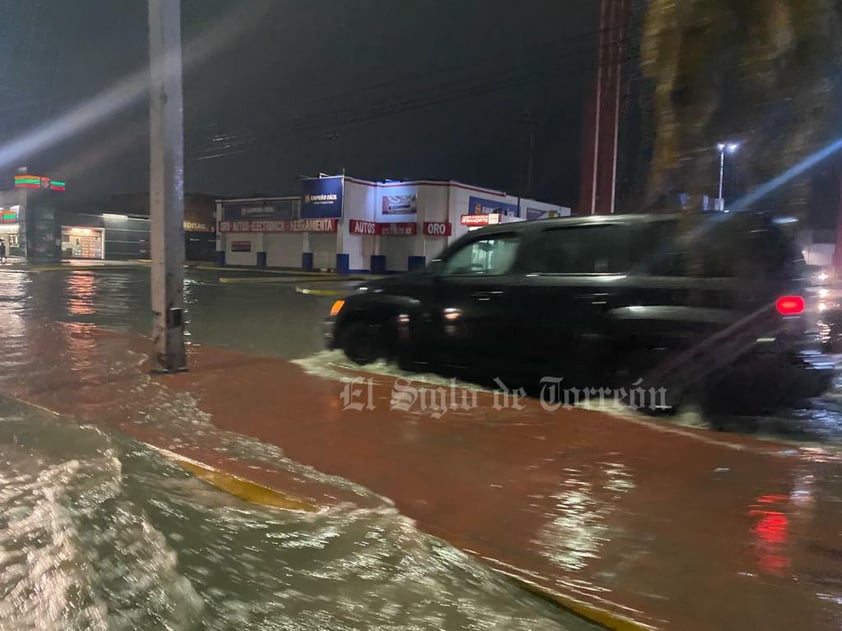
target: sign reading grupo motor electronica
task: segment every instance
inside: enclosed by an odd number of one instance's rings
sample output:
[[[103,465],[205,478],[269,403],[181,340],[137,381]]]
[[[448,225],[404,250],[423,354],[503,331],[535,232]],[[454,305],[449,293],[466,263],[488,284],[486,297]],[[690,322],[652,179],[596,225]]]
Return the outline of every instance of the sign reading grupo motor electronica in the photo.
[[[233,221],[219,221],[219,233],[250,233],[259,232],[272,233],[295,232],[337,232],[338,220],[333,218],[324,219],[269,220]]]
[[[302,219],[338,218],[342,217],[344,184],[344,176],[329,177],[308,179],[302,180],[301,215]]]

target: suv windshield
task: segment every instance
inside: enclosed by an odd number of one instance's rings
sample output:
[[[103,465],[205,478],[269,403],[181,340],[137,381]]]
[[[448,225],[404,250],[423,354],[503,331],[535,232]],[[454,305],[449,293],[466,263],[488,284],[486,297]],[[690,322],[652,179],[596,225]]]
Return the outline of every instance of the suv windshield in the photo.
[[[509,234],[505,235],[498,235],[470,242],[449,256],[442,266],[442,275],[501,275],[507,273],[511,268],[515,260],[519,240],[518,235]]]

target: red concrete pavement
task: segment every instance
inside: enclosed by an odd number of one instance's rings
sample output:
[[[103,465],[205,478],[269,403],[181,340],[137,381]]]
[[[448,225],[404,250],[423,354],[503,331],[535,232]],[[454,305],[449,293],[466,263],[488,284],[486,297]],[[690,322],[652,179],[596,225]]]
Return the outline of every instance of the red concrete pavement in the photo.
[[[31,346],[19,373],[0,377],[0,392],[84,421],[102,424],[317,503],[369,502],[373,499],[356,489],[331,486],[305,468],[289,470],[243,460],[222,436],[245,434],[279,446],[290,459],[360,484],[390,499],[422,529],[480,557],[490,565],[552,593],[658,629],[840,629],[842,619],[842,460],[831,452],[770,443],[578,409],[547,412],[535,401],[525,401],[523,410],[494,410],[490,394],[480,394],[474,411],[449,413],[437,420],[420,410],[391,410],[392,380],[378,376],[371,387],[373,409],[344,410],[341,382],[310,376],[293,363],[210,348],[193,347],[189,373],[150,378],[142,357],[149,345],[143,338],[118,335],[79,325],[42,324],[30,331]],[[207,430],[207,421],[232,434]]]

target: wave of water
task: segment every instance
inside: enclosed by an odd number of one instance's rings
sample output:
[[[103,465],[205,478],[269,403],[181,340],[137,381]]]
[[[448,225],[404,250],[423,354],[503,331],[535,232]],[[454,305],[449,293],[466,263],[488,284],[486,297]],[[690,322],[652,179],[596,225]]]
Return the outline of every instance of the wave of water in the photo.
[[[144,447],[93,428],[63,423],[32,410],[2,401],[0,415],[0,628],[12,630],[187,629],[385,630],[448,629],[550,630],[583,625],[523,592],[452,547],[418,532],[412,522],[389,507],[359,510],[347,505],[309,515],[253,506],[217,491]]]

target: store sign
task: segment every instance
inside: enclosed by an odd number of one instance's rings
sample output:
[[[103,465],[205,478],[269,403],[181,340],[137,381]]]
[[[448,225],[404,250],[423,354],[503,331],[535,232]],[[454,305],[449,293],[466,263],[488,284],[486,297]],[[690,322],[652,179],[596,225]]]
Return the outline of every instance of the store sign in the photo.
[[[350,234],[361,235],[375,235],[379,234],[378,229],[378,224],[375,222],[352,219],[349,222],[349,230]]]
[[[268,233],[301,232],[337,232],[338,219],[299,219],[297,220],[289,220],[267,221],[262,220],[246,221],[219,221],[219,233],[257,233],[261,232]]]
[[[66,190],[66,182],[58,180],[54,180],[48,177],[28,174],[21,174],[14,177],[15,188],[22,189],[37,189],[57,191],[61,192]]]
[[[349,233],[354,235],[402,236],[415,236],[417,233],[417,224],[414,222],[398,222],[382,223],[353,219],[349,221]]]
[[[18,212],[14,210],[7,210],[3,209],[0,213],[0,224],[11,224],[18,223]]]
[[[417,233],[417,223],[413,222],[400,222],[398,223],[382,223],[378,225],[381,236],[415,236]]]
[[[549,219],[558,218],[562,216],[558,210],[543,210],[531,208],[527,208],[526,215],[527,220],[532,220]]]
[[[489,214],[494,214],[518,217],[519,213],[517,205],[503,202],[499,200],[486,199],[472,196],[469,199],[469,213],[474,215]]]
[[[496,214],[477,214],[461,215],[461,224],[470,227],[477,227],[491,225],[495,225],[500,223],[500,215],[495,213]]]
[[[424,222],[423,227],[423,235],[428,236],[436,237],[443,236],[452,236],[452,224],[449,222]]]
[[[215,232],[214,225],[209,223],[204,222],[188,221],[183,221],[183,230],[190,232],[202,232],[211,233]]]
[[[344,184],[344,176],[331,177],[308,179],[302,181],[301,211],[301,217],[305,219],[332,218],[342,217]]]
[[[289,219],[291,215],[290,208],[280,208],[273,205],[245,206],[239,204],[235,205],[225,205],[223,208],[223,221],[233,222],[238,221],[265,220],[280,220]]]
[[[232,241],[231,246],[231,252],[252,252],[252,241]]]
[[[412,192],[405,194],[384,194],[382,198],[382,213],[384,216],[407,215],[412,215],[417,214],[417,192]]]

